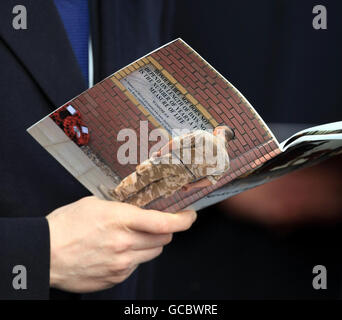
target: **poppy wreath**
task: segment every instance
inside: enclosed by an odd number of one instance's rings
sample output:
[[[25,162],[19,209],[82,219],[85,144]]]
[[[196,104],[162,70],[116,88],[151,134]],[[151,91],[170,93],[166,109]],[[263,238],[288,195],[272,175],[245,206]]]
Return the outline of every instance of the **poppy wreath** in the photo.
[[[83,146],[88,144],[90,137],[89,133],[89,129],[86,126],[82,125],[81,126],[81,136],[78,141],[78,145]]]
[[[85,126],[80,118],[72,116],[69,116],[63,120],[63,129],[66,135],[79,146],[83,146],[87,144],[88,144],[90,136],[89,135],[89,131],[87,127]]]
[[[74,107],[70,105],[66,105],[58,109],[57,111],[50,115],[50,118],[59,126],[63,129],[64,129],[64,121],[67,117],[71,116],[76,118],[81,119],[81,115],[79,111],[74,108]]]

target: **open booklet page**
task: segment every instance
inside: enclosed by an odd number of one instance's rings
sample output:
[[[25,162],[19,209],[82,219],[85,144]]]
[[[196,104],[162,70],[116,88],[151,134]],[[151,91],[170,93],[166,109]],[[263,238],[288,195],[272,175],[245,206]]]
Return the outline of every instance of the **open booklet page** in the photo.
[[[99,197],[103,197],[100,187],[104,186],[110,190],[114,188],[157,150],[156,145],[161,137],[154,130],[163,129],[163,134],[174,137],[174,130],[211,130],[223,123],[234,130],[235,139],[228,142],[230,167],[216,183],[209,186],[188,191],[179,190],[171,195],[166,194],[149,203],[146,207],[174,212],[194,204],[198,207],[210,205],[207,195],[236,179],[244,176],[258,168],[281,152],[277,142],[263,121],[246,99],[224,78],[181,39],[177,39],[125,67],[70,101],[28,129],[30,134],[76,178],[91,192]]]
[[[263,184],[293,171],[299,169],[314,165],[329,158],[342,153],[342,122],[335,122],[306,129],[295,134],[291,137],[279,145],[282,152],[272,159],[256,169],[236,179],[229,184],[224,186],[196,202],[192,207],[198,210],[199,209],[218,202],[249,189]]]
[[[310,136],[314,138],[316,136],[325,136],[326,141],[327,139],[328,141],[332,134],[342,134],[342,121],[337,121],[339,122],[335,122],[321,125],[309,128],[306,129],[298,132],[280,144],[280,147],[282,151],[286,151],[286,149],[293,146],[298,143],[302,142],[306,140],[306,138],[310,139]]]

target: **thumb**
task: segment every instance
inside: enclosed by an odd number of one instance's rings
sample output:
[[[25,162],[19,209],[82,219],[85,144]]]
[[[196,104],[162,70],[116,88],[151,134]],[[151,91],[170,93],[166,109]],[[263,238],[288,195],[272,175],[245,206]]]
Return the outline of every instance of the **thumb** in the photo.
[[[180,215],[184,215],[184,216],[186,215],[191,217],[192,219],[192,223],[196,221],[197,217],[197,212],[193,210],[185,210],[181,211],[174,214]]]

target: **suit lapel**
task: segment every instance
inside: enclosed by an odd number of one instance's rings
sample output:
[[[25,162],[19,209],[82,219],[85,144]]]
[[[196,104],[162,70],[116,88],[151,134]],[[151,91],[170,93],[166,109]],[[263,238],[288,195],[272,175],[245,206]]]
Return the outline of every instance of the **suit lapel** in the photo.
[[[19,2],[27,8],[27,30],[15,30],[12,25],[12,21],[15,15],[12,12],[13,8],[17,3],[17,1],[9,0],[7,1],[0,1],[0,38],[2,39],[32,77],[40,88],[50,100],[54,107],[59,106],[81,92],[86,89],[86,84],[68,39],[61,20],[52,0],[23,0]]]

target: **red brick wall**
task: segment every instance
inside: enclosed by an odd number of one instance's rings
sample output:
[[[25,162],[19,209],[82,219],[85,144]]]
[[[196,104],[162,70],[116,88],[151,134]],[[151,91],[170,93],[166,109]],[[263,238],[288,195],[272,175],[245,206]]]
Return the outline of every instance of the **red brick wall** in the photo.
[[[249,150],[253,147],[264,143],[271,138],[264,129],[261,122],[256,118],[256,114],[252,112],[245,99],[236,91],[200,57],[192,51],[181,41],[178,40],[152,54],[153,58],[157,60],[192,96],[200,102],[218,123],[224,123],[235,129],[237,139],[230,144],[232,149],[230,156],[234,158]]]
[[[117,142],[117,134],[121,129],[130,128],[135,130],[139,134],[140,122],[148,120],[143,113],[123,94],[119,88],[117,88],[111,79],[107,78],[79,96],[71,102],[81,113],[85,122],[89,129],[90,133],[90,140],[89,145],[96,154],[116,173],[122,178],[126,176],[130,173],[135,170],[135,165],[127,165],[123,166],[118,163],[117,154],[118,149],[124,142]],[[149,122],[149,130],[156,128]],[[138,149],[137,159],[139,163],[140,154]],[[138,147],[140,142],[138,134]]]

